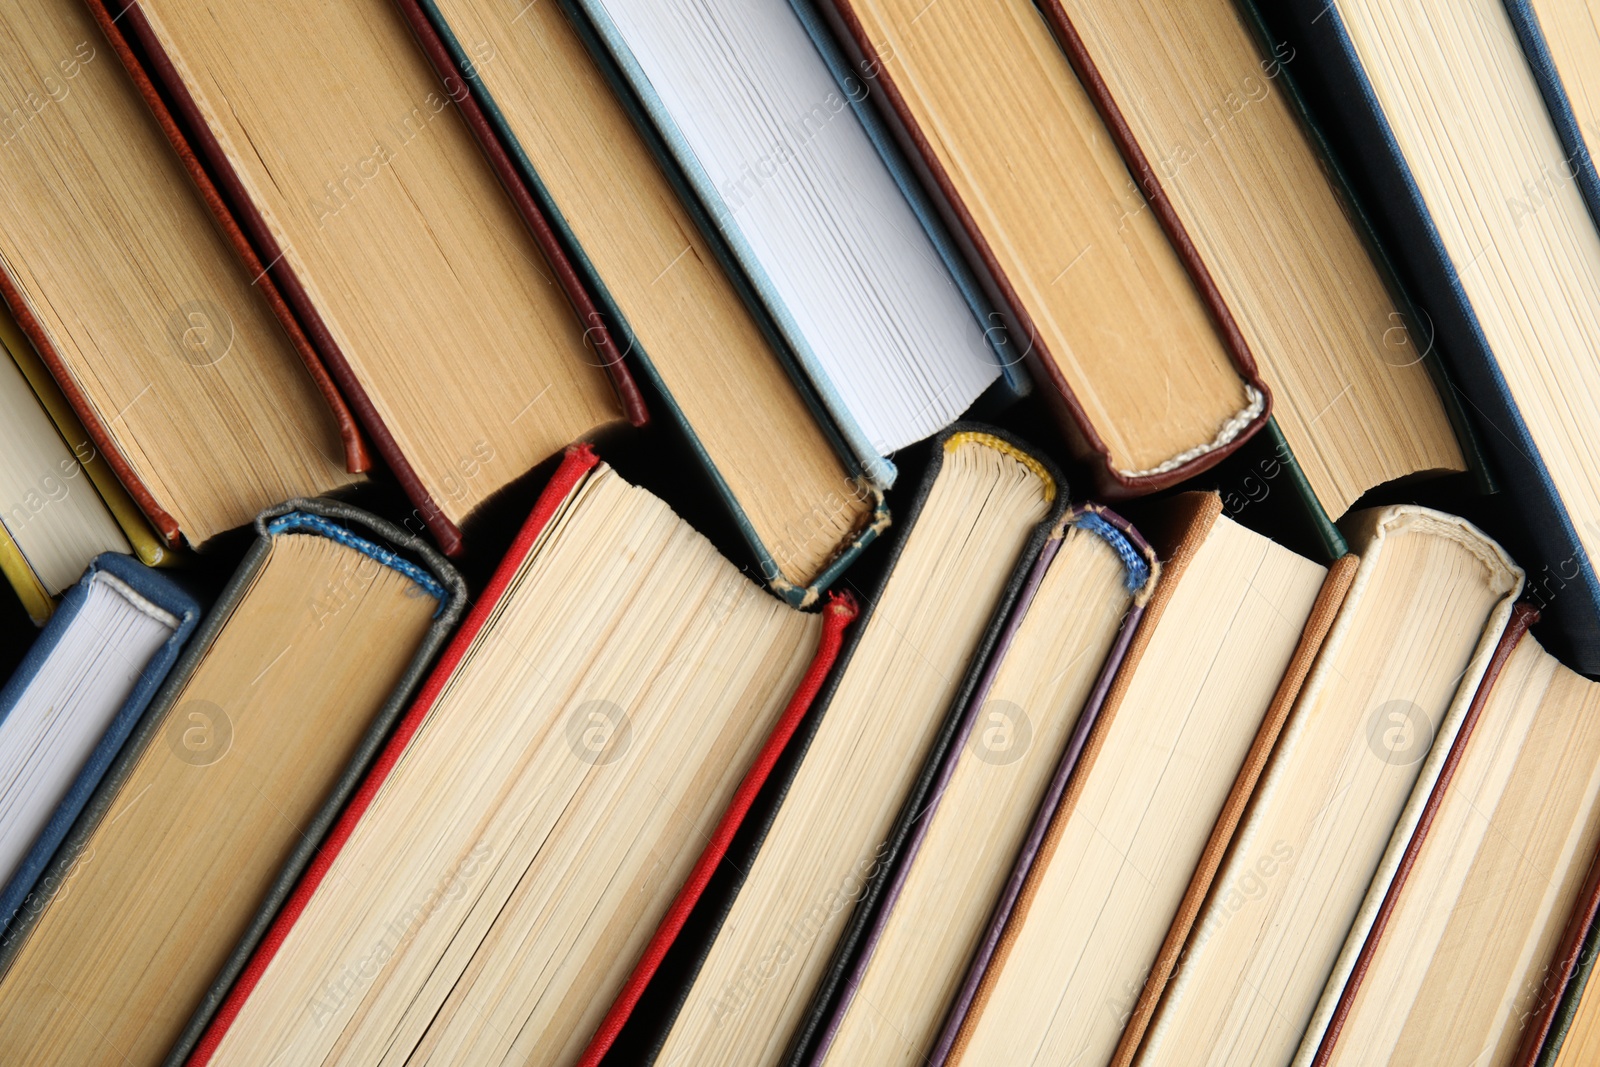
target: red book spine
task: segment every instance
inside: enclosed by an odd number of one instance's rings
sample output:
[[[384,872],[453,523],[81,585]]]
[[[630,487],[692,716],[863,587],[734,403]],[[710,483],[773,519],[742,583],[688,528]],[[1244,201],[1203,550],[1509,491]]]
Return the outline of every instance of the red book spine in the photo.
[[[444,653],[420,693],[331,831],[210,1024],[188,1061],[191,1067],[207,1064],[278,950],[428,714],[442,690],[493,613],[498,602],[538,537],[564,501],[600,460],[588,443],[570,448],[486,588]]]
[[[713,876],[754,801],[827,678],[841,648],[845,629],[859,614],[858,606],[849,594],[833,594],[824,610],[824,624],[816,656],[718,823],[707,844],[578,1063],[578,1067],[596,1067],[612,1045]]]

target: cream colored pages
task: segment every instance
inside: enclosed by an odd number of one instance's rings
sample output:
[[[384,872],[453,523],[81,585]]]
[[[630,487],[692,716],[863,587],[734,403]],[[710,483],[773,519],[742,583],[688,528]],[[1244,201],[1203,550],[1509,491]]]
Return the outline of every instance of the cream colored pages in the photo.
[[[1500,674],[1377,947],[1329,1062],[1345,1067],[1377,1063],[1507,1065],[1514,1061],[1526,1023],[1545,993],[1546,971],[1582,884],[1600,832],[1595,803],[1600,791],[1600,688],[1566,669],[1525,635]]]
[[[1391,842],[1410,835],[1396,827],[1402,821],[1420,776],[1435,775],[1521,586],[1521,572],[1482,534],[1461,520],[1419,508],[1399,507],[1361,513],[1351,521],[1350,542],[1362,561],[1333,628],[1280,737],[1251,804],[1153,1020],[1137,1062],[1143,1065],[1284,1065],[1293,1055],[1354,922],[1372,920],[1362,907],[1380,867],[1392,874]]]
[[[103,551],[131,552],[127,540],[16,364],[0,349],[0,522],[48,593],[55,596],[77,581],[94,557]]]
[[[967,1065],[1103,1064],[1109,1060],[1224,803],[1293,653],[1327,571],[1220,516],[1184,573],[1150,639],[1011,950],[962,1058]]]
[[[1438,725],[1419,732],[1411,718],[1391,705],[1382,709],[1376,726],[1369,724],[1368,742],[1382,752],[1409,748],[1419,736],[1431,742],[1424,754],[1412,787],[1391,832],[1388,843],[1369,882],[1366,893],[1346,933],[1343,946],[1325,980],[1322,993],[1300,1040],[1302,1048],[1319,1039],[1328,1026],[1337,1001],[1331,990],[1342,989],[1354,971],[1360,952],[1375,924],[1384,901],[1454,744],[1459,730],[1510,619],[1512,602],[1507,598],[1490,616],[1476,651],[1462,675],[1461,685]],[[1394,520],[1404,509],[1373,509],[1362,514],[1350,525],[1356,537]],[[1413,513],[1436,518],[1474,529],[1460,519],[1412,507]],[[1514,581],[1514,589],[1520,593],[1523,578],[1521,570],[1500,554]],[[1499,553],[1498,547],[1487,541],[1483,542],[1493,550],[1486,557]]]
[[[481,79],[657,371],[784,574],[797,585],[809,583],[871,509],[872,499],[851,486],[842,463],[568,20],[553,1],[529,5],[498,0],[439,0],[437,6],[460,43],[473,56]]]
[[[1029,533],[1046,516],[1049,484],[1010,447],[981,434],[958,434],[948,441],[942,466],[781,806],[656,1062],[663,1067],[751,1067],[778,1062],[806,1009],[866,879],[877,873],[887,834],[957,691]]]
[[[438,604],[405,576],[325,537],[285,533],[274,538],[270,556],[170,708],[160,733],[151,740],[0,982],[0,1063],[46,1067],[139,1067],[160,1063],[193,1015],[225,961],[256,916],[264,895],[415,654]]]
[[[1588,1067],[1600,1061],[1600,1010],[1596,1010],[1600,1000],[1595,994],[1600,992],[1600,988],[1586,986],[1584,992],[1555,1062],[1555,1067]]]
[[[1418,471],[1464,469],[1463,459],[1428,369],[1295,111],[1284,73],[1303,61],[1285,41],[1263,54],[1234,0],[1062,0],[1066,10],[1210,270],[1275,395],[1273,414],[1325,510],[1336,518],[1370,487]],[[1125,210],[1150,211],[1129,179]]]
[[[1339,12],[1489,346],[1583,546],[1591,558],[1600,558],[1600,431],[1593,399],[1600,392],[1600,251],[1600,235],[1575,184],[1565,179],[1566,157],[1501,0],[1337,0]]]
[[[1591,155],[1600,147],[1600,0],[1529,0],[1583,137]]]
[[[1010,646],[880,937],[872,959],[824,1062],[831,1064],[922,1064],[1007,878],[1035,811],[1132,600],[1124,584],[1126,570],[1104,539],[1071,526]]]
[[[561,290],[394,4],[386,0],[141,0],[140,6],[298,279],[400,448],[445,516],[458,523],[479,501],[599,424],[619,417],[617,402]]]
[[[195,544],[249,521],[262,509],[294,496],[312,496],[356,480],[343,470],[343,452],[334,420],[297,355],[210,218],[179,163],[83,4],[20,0],[0,10],[0,91],[8,115],[0,126],[0,269],[11,277],[100,422],[154,497]]]
[[[1128,474],[1153,472],[1188,451],[1221,443],[1231,420],[1252,405],[1200,299],[1152,212],[1123,211],[1128,171],[1098,115],[1030,0],[855,0],[850,4],[943,167],[1068,384],[1109,449],[1112,466]],[[996,116],[1027,117],[998,122]]]
[[[662,503],[602,466],[589,476],[543,532],[231,1027],[212,1062],[220,1064],[571,1064],[580,1053],[678,890],[744,773],[815,653],[821,617],[794,611],[759,589]]]

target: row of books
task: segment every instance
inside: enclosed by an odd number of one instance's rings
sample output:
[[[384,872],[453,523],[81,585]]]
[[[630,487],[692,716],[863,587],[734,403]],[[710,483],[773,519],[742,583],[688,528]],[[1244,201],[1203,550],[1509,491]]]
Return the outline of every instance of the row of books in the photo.
[[[1520,569],[1475,526],[1410,504],[1358,511],[1345,524],[1353,553],[1321,566],[1226,518],[1217,493],[1183,493],[1147,509],[1149,540],[1105,507],[1072,505],[1051,464],[998,431],[967,424],[902,457],[916,481],[897,525],[862,563],[865,584],[807,613],[763,593],[657,497],[625,481],[586,444],[569,451],[471,611],[462,579],[425,541],[342,503],[299,501],[264,512],[240,569],[206,614],[169,579],[117,553],[96,561],[3,695],[7,928],[0,938],[0,1045],[14,1063],[374,1063],[393,1056],[490,1063],[1243,1063],[1530,1062],[1569,977],[1600,894],[1600,691],[1528,637]]]
[[[1600,665],[1600,455],[1594,449],[1600,377],[1600,186],[1585,147],[1600,36],[1579,0],[1456,6],[1423,0],[1245,5],[1084,0],[572,0],[512,7],[481,0],[208,5],[195,0],[26,2],[0,19],[10,117],[0,123],[0,343],[0,566],[43,631],[1,695],[0,1058],[22,1062],[1012,1063],[1330,1063],[1548,1060],[1587,1055],[1582,997],[1600,876],[1591,682]],[[1228,489],[1243,466],[1288,489],[1262,508]],[[1293,550],[1233,520],[1307,530]],[[540,497],[514,536],[504,507],[535,489]],[[193,574],[233,574],[214,597]]]

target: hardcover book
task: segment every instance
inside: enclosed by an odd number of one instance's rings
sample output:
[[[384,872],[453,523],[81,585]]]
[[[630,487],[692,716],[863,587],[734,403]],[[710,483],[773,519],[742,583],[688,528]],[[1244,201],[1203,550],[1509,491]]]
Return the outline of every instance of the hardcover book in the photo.
[[[992,7],[965,2],[922,9],[917,4],[820,5],[850,63],[858,95],[875,97],[878,110],[987,288],[1012,353],[1026,353],[1073,449],[1093,469],[1096,495],[1113,497],[1148,492],[1179,482],[1214,465],[1269,421],[1272,400],[1248,341],[1167,199],[1115,124],[1107,125],[1061,53],[1040,13],[1027,3]],[[1130,170],[1141,179],[1153,210],[1145,211],[1128,202]],[[992,115],[1027,114],[1027,123],[994,122]]]
[[[1594,922],[1600,911],[1600,854],[1596,855],[1558,951],[1552,962],[1552,972],[1542,984],[1541,992],[1547,997],[1525,1030],[1523,1047],[1516,1061],[1519,1067],[1580,1067],[1593,1061],[1600,1052],[1600,999],[1589,990],[1589,981],[1600,953],[1600,926]]]
[[[378,449],[447,554],[462,550],[460,524],[488,497],[576,438],[625,422],[641,426],[649,417],[634,369],[644,372],[667,403],[694,409],[693,450],[773,584],[794,602],[813,602],[844,559],[872,538],[887,520],[870,486],[859,486],[788,383],[751,363],[766,357],[744,340],[639,345],[618,319],[606,319],[529,179],[504,147],[472,86],[482,78],[475,66],[461,70],[420,3],[248,4],[213,10],[195,0],[90,0],[108,35],[127,35],[120,54],[155,106],[170,98],[177,113],[173,146],[217,183],[219,207],[238,213],[241,255],[261,261]],[[664,275],[689,248],[654,248],[649,278]],[[246,146],[271,142],[281,149],[268,161]],[[740,387],[759,382],[769,394],[748,402]],[[373,146],[352,158],[351,144]]]
[[[1518,536],[1526,536],[1530,600],[1542,613],[1541,640],[1580,671],[1600,671],[1600,587],[1591,558],[1600,541],[1600,433],[1591,404],[1572,404],[1572,398],[1600,395],[1600,365],[1588,356],[1600,345],[1600,236],[1578,184],[1566,177],[1567,153],[1505,6],[1496,0],[1458,4],[1416,0],[1386,5],[1360,0],[1304,1],[1261,7],[1269,23],[1302,54],[1302,82],[1430,329],[1424,331],[1442,353],[1464,398],[1508,500],[1498,513],[1516,516]]]
[[[292,314],[368,435],[447,554],[462,550],[459,525],[479,502],[579,436],[600,425],[648,418],[631,375],[606,336],[584,332],[597,321],[586,293],[536,212],[525,217],[473,145],[469,96],[461,85],[442,86],[413,41],[402,10],[382,0],[346,5],[245,3],[209,11],[191,0],[84,0],[151,107],[169,113],[163,129],[195,179],[215,184],[209,201],[243,260],[274,280]],[[248,148],[262,142],[278,146],[270,161]]]
[[[181,1062],[193,1032],[209,1015],[300,871],[317,855],[320,842],[460,612],[466,586],[441,557],[413,536],[344,504],[299,499],[262,513],[244,560],[89,797],[38,883],[54,891],[25,902],[0,939],[0,1059],[16,1063],[73,1065]]]
[[[517,11],[481,0],[404,0],[414,31],[443,78],[468,86],[493,135],[480,143],[486,155],[514,171],[592,293],[609,334],[641,379],[653,407],[689,442],[769,583],[792,603],[810,603],[884,526],[881,493],[852,454],[740,274],[698,229],[691,201],[680,200],[678,175],[630,120],[627,108],[558,5],[535,5]]]
[[[653,142],[704,226],[705,236],[749,287],[873,484],[888,486],[896,475],[888,455],[949,425],[997,380],[1016,392],[1024,385],[1008,366],[1021,361],[1024,345],[1010,343],[938,220],[868,122],[856,94],[837,79],[845,72],[825,54],[786,0],[701,5],[636,3],[632,0],[575,0],[562,4],[648,140]]]
[[[893,870],[864,896],[835,952],[835,965],[817,989],[812,1009],[791,1045],[790,1063],[908,1063],[923,1058],[965,959],[971,955],[1004,886],[1008,860],[1025,844],[1029,813],[1085,748],[1085,742],[1153,600],[1161,567],[1151,546],[1123,519],[1100,506],[1071,507],[1039,555],[944,753],[907,797],[892,842],[902,840]]]
[[[896,510],[905,517],[862,604],[861,619],[810,713],[791,733],[773,733],[760,797],[750,806],[728,809],[723,827],[732,845],[706,850],[697,879],[685,884],[690,910],[681,920],[663,924],[578,1062],[595,1066],[608,1054],[626,1063],[780,1063],[816,990],[826,977],[854,912],[868,905],[914,828],[900,816],[908,797],[928,795],[941,759],[951,748],[982,671],[1002,639],[1010,609],[1025,588],[1039,554],[1059,530],[1065,505],[1057,475],[1025,448],[986,427],[959,423],[902,460],[926,463],[919,483],[904,487],[911,499]]]
[[[1420,472],[1460,471],[1466,461],[1455,430],[1466,423],[1437,363],[1408,331],[1408,306],[1392,284],[1314,130],[1302,121],[1294,79],[1296,51],[1282,40],[1261,40],[1251,19],[1230,0],[1181,5],[1073,0],[924,6],[907,0],[824,0],[822,6],[855,62],[854,71],[916,158],[1019,321],[1029,322],[1046,350],[1072,346],[1055,360],[1094,418],[1094,401],[1110,405],[1116,378],[1131,368],[1105,336],[1087,336],[1092,317],[1052,321],[1078,285],[1097,302],[1093,314],[1125,321],[1170,310],[1135,289],[1130,303],[1101,298],[1142,232],[1150,235],[1144,255],[1181,267],[1191,283],[1183,301],[1207,309],[1210,317],[1185,323],[1184,358],[1191,364],[1220,347],[1271,387],[1274,418],[1312,490],[1310,507],[1340,517],[1368,488]],[[1077,252],[1070,271],[1057,277],[1042,237],[1049,230],[1057,260]],[[1028,115],[1026,124],[994,123],[988,114]],[[1162,380],[1154,371],[1132,376],[1137,383]]]
[[[1600,142],[1600,7],[1588,0],[1507,0],[1505,5],[1566,154],[1560,164],[1543,169],[1539,178],[1520,189],[1519,206],[1530,213],[1542,205],[1546,185],[1575,182],[1586,199],[1592,217],[1600,222],[1600,176],[1592,153]]]
[[[276,921],[191,1060],[195,1064],[369,1063],[375,1049],[447,1063],[570,1062],[579,1055],[655,928],[680,910],[676,900],[704,842],[724,841],[717,822],[725,807],[746,803],[761,775],[763,737],[794,728],[824,682],[855,610],[846,598],[833,599],[820,613],[798,612],[750,581],[656,497],[625,482],[585,445],[570,450],[468,618]]]
[[[33,892],[59,845],[136,725],[199,621],[201,609],[192,597],[169,578],[120,553],[97,556],[79,582],[66,592],[58,609],[0,693],[0,782],[6,783],[0,807],[0,935],[24,909],[39,909],[60,887],[48,884]]]
[[[0,476],[0,568],[36,625],[43,625],[54,609],[54,597],[74,583],[92,561],[103,552],[130,552],[129,541],[78,458],[81,454],[95,461],[97,455],[75,425],[58,423],[11,352],[26,343],[0,306]]]
[[[1360,561],[1332,628],[1275,744],[1133,1061],[1146,1067],[1171,1064],[1282,1064],[1292,1057],[1326,984],[1344,982],[1352,962],[1340,950],[1364,937],[1374,921],[1369,901],[1387,887],[1500,640],[1522,584],[1522,573],[1485,534],[1459,518],[1414,505],[1361,510],[1346,519],[1346,534]]]
[[[1546,1001],[1558,999],[1592,909],[1591,866],[1600,838],[1600,732],[1595,721],[1600,689],[1561,665],[1525,633],[1534,613],[1520,607],[1505,632],[1367,932],[1347,981],[1329,986],[1296,1055],[1295,1064],[1340,1065],[1431,1060],[1506,1066],[1518,1061],[1519,1049],[1536,1049]]]
[[[274,290],[257,265],[237,260],[207,210],[204,186],[198,192],[165,143],[160,117],[147,110],[85,5],[26,1],[0,14],[0,87],[7,100],[29,100],[38,105],[8,113],[0,174],[0,297],[87,433],[68,442],[80,463],[87,456],[110,467],[165,544],[148,548],[149,534],[129,534],[148,563],[183,540],[199,546],[283,499],[329,491],[356,482],[368,459],[343,402],[310,350],[272,312]],[[50,408],[49,387],[28,371],[26,346],[8,336],[5,343]],[[105,490],[105,499],[116,513],[120,491]]]
[[[77,476],[74,464],[86,474],[94,492],[122,532],[134,555],[150,567],[176,566],[183,560],[183,554],[168,547],[155,532],[92,439],[70,403],[31,343],[18,327],[14,318],[4,306],[0,306],[0,346],[6,351],[71,454],[71,462],[57,461],[55,473],[69,483]],[[49,486],[42,486],[48,499],[51,495]]]
[[[1079,760],[1063,778],[1064,786],[1036,815],[1037,848],[1023,852],[1014,869],[1015,894],[996,913],[929,1057],[934,1064],[1014,1062],[1031,1054],[1065,1061],[1126,1063],[1168,977],[1261,771],[1350,583],[1356,560],[1347,556],[1330,568],[1319,567],[1226,519],[1215,495],[1180,496],[1156,529],[1167,560],[1161,586]]]

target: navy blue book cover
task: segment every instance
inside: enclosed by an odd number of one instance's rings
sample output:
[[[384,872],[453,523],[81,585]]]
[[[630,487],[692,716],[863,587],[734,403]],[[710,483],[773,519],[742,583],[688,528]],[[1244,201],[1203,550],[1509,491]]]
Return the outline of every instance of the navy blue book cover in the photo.
[[[1600,225],[1600,175],[1596,169],[1591,151],[1557,70],[1544,33],[1531,3],[1526,0],[1504,0],[1505,7],[1525,53],[1565,152],[1565,177],[1576,182],[1594,219]]]

